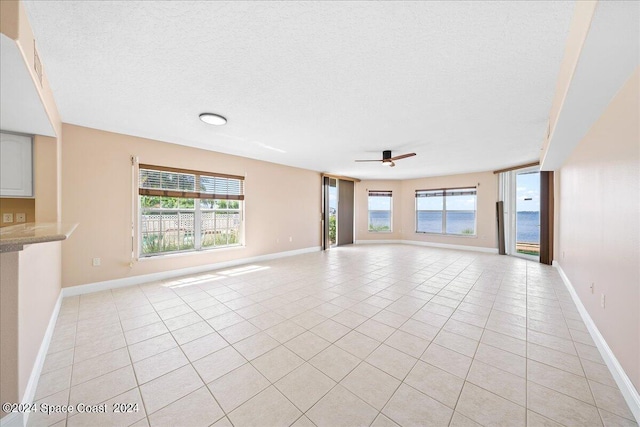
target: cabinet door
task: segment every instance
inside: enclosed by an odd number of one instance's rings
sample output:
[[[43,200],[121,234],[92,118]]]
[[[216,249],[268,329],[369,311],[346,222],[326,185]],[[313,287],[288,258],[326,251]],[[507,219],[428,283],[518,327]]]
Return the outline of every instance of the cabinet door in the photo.
[[[5,197],[33,197],[32,148],[32,138],[27,136],[0,133],[0,196]]]

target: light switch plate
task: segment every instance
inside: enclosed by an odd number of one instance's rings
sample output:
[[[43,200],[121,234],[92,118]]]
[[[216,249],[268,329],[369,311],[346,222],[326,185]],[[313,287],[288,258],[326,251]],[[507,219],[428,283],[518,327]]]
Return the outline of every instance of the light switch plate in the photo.
[[[2,215],[2,222],[5,223],[13,223],[13,214],[11,213],[6,213]]]
[[[18,223],[22,223],[26,222],[26,214],[24,213],[16,213],[16,222]]]

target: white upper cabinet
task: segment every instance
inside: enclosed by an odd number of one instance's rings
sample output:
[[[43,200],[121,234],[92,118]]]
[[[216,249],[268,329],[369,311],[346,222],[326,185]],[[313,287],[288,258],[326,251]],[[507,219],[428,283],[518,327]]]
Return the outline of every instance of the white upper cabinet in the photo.
[[[32,138],[28,136],[0,133],[0,197],[33,197],[33,179]]]

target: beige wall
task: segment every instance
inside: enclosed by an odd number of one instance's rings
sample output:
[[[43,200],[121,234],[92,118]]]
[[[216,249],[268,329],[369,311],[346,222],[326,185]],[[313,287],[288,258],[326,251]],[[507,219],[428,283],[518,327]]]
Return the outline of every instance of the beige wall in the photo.
[[[35,200],[30,198],[0,198],[0,215],[7,213],[12,213],[14,222],[10,223],[5,223],[0,221],[0,227],[3,227],[17,225],[16,218],[16,213],[26,213],[26,222],[35,222]]]
[[[2,286],[0,299],[1,325],[0,347],[1,351],[0,393],[2,401],[18,402],[25,397],[24,393],[49,321],[61,290],[61,242],[27,246],[23,251],[3,254],[0,266]],[[34,146],[34,174],[35,216],[38,221],[57,222],[60,218],[60,184],[61,149],[60,144],[61,122],[53,96],[46,77],[46,65],[43,63],[44,72],[42,84],[37,79],[34,71],[34,38],[23,6],[19,1],[2,0],[0,4],[0,31],[15,40],[23,55],[41,100],[57,136],[53,138],[36,136]],[[28,217],[27,222],[35,220]]]
[[[15,40],[19,37],[19,23],[20,3],[16,0],[4,0],[0,2],[0,32]]]
[[[19,280],[18,253],[14,252],[0,253],[0,373],[0,402],[19,402],[22,396],[19,392],[18,385],[19,377],[17,368],[18,364],[18,284]],[[0,411],[0,417],[6,414]]]
[[[2,284],[0,288],[0,374],[0,402],[20,402],[23,398],[53,311],[61,289],[60,277],[61,261],[61,246],[60,241],[27,246],[21,251],[0,254],[0,280]]]
[[[320,173],[245,158],[65,124],[63,128],[62,160],[64,165],[62,172],[62,202],[63,222],[80,224],[71,238],[63,243],[63,287],[72,286],[210,264],[256,256],[319,246],[321,242],[320,233]],[[136,155],[142,163],[246,176],[245,183],[245,248],[218,249],[188,254],[143,259],[129,266],[131,259],[131,220],[133,188],[130,155]],[[101,257],[101,267],[92,267],[93,257]]]
[[[400,240],[404,237],[401,231],[403,229],[402,222],[401,207],[403,198],[402,189],[402,181],[396,180],[380,181],[369,180],[355,183],[355,203],[354,207],[355,211],[355,237],[356,241],[363,240]],[[392,191],[392,232],[368,232],[368,190]]]
[[[640,388],[640,317],[638,309],[640,302],[640,135],[638,119],[640,115],[638,95],[640,75],[637,69],[561,168],[559,230],[559,252],[555,255],[588,312],[636,388]],[[600,299],[603,292],[606,296],[605,309],[601,308]],[[592,282],[596,285],[594,295],[589,288]]]
[[[35,207],[35,217],[38,222],[57,222],[61,216],[60,210],[61,208],[60,191],[59,187],[60,183],[59,175],[60,171],[59,150],[60,144],[58,139],[36,135],[34,139],[34,185]]]
[[[491,172],[475,173],[397,181],[362,181],[356,185],[356,240],[408,240],[441,244],[470,246],[496,249],[496,210],[495,206],[498,196],[498,177]],[[468,187],[477,186],[477,223],[476,228],[477,236],[473,237],[461,236],[450,236],[419,233],[415,233],[415,190]],[[373,233],[367,231],[368,224],[367,215],[368,208],[367,199],[367,189],[376,190],[393,190],[393,233]]]
[[[19,252],[19,280],[18,317],[19,345],[18,349],[19,359],[18,365],[19,381],[19,395],[23,396],[53,311],[61,290],[61,242],[50,242],[40,244],[25,246],[24,250]]]

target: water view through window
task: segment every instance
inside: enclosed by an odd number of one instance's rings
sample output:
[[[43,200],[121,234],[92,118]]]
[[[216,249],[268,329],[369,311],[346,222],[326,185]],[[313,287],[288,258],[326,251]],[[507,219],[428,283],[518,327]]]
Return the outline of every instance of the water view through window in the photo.
[[[476,235],[476,188],[470,188],[464,189],[416,190],[416,232],[435,233],[457,235]]]
[[[539,256],[540,250],[540,172],[530,172],[517,174],[516,214],[516,251],[521,254]]]
[[[392,231],[391,217],[392,211],[392,191],[375,191],[369,190],[368,195],[368,213],[369,219],[368,230],[371,232],[388,232]]]

